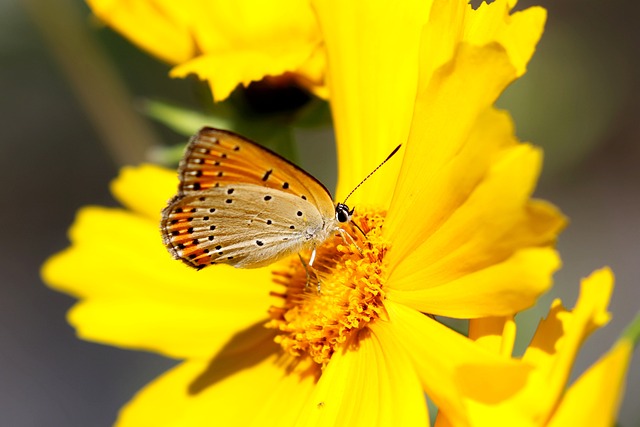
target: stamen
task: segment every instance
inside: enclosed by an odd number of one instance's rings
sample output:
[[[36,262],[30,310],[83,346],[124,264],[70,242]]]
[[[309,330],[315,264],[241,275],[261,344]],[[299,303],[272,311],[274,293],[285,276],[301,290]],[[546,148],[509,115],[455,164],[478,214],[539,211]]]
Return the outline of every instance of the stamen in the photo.
[[[338,346],[346,342],[352,333],[357,333],[383,314],[385,265],[384,256],[389,246],[382,238],[381,231],[385,213],[360,209],[352,219],[362,233],[357,232],[355,228],[344,232],[350,235],[350,242],[339,233],[317,248],[315,261],[313,266],[314,278],[310,278],[304,266],[296,256],[274,272],[273,281],[285,288],[271,294],[282,299],[282,305],[271,309],[269,313],[272,320],[268,322],[267,327],[280,331],[275,340],[286,352],[296,357],[308,357],[321,366],[325,366]],[[310,279],[321,283],[321,293],[306,284]],[[303,253],[302,258],[308,259],[309,255]]]

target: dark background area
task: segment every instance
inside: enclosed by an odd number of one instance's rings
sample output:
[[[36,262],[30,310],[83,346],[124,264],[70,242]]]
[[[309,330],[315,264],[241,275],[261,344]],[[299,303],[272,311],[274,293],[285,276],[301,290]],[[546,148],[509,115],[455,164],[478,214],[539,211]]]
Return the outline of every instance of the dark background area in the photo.
[[[45,288],[38,272],[45,258],[69,245],[66,233],[79,207],[89,204],[116,205],[107,188],[122,164],[143,162],[152,146],[183,142],[182,138],[136,113],[134,106],[139,98],[152,97],[198,106],[197,92],[190,81],[167,79],[168,67],[150,58],[95,22],[82,1],[3,0],[0,4],[0,179],[3,194],[0,215],[2,227],[0,303],[0,426],[111,426],[120,407],[145,384],[176,363],[157,356],[79,341],[64,316],[74,300]],[[612,345],[640,307],[640,119],[640,35],[637,24],[640,8],[637,3],[621,0],[606,2],[568,0],[538,2],[550,10],[547,30],[526,76],[507,91],[499,103],[513,112],[520,138],[544,146],[546,163],[537,195],[557,204],[571,219],[571,226],[562,234],[559,244],[565,267],[556,275],[556,287],[537,307],[522,316],[524,332],[544,313],[553,297],[561,297],[570,308],[576,300],[580,278],[605,264],[612,267],[618,279],[610,309],[614,316],[608,327],[597,332],[585,345],[574,370],[577,375]],[[332,152],[316,142],[331,134],[326,130],[299,132],[302,163],[327,184],[335,182]],[[619,423],[625,427],[640,426],[640,363],[637,356],[630,369]],[[320,154],[327,153],[326,166],[317,162]]]

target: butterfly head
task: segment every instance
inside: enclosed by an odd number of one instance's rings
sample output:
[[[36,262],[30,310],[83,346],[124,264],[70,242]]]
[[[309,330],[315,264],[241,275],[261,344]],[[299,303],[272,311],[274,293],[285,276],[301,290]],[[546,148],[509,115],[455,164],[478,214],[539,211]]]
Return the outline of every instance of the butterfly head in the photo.
[[[343,203],[338,203],[335,208],[335,215],[336,219],[339,223],[343,223],[350,222],[355,208],[350,210],[346,203],[350,196],[366,181],[382,166],[392,157],[398,152],[402,145],[398,145],[388,156],[385,160],[381,163],[370,173],[348,194]],[[355,223],[353,224],[359,229],[360,229]],[[363,231],[363,235],[365,234]]]
[[[351,209],[344,203],[338,203],[335,208],[335,214],[336,220],[340,223],[346,223],[350,221],[353,214],[355,208]]]

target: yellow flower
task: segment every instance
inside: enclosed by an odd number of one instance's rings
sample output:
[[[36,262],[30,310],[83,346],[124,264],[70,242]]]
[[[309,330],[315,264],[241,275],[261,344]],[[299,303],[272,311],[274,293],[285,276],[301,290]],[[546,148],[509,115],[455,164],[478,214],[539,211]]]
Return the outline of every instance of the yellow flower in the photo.
[[[557,427],[566,425],[602,427],[614,425],[616,414],[624,388],[624,377],[628,368],[634,344],[640,334],[640,320],[636,321],[636,330],[628,333],[605,355],[567,389],[566,385],[580,346],[592,332],[606,324],[611,316],[606,310],[613,287],[613,275],[609,269],[603,269],[595,272],[582,282],[580,295],[575,308],[570,311],[565,309],[558,299],[553,302],[547,318],[540,322],[537,331],[523,356],[518,361],[522,366],[520,378],[505,378],[493,375],[488,369],[485,373],[485,380],[491,375],[490,386],[476,378],[476,383],[469,382],[465,375],[464,368],[457,374],[459,390],[464,394],[468,417],[465,423],[470,426],[488,426],[505,425]],[[470,336],[483,346],[510,358],[514,340],[515,329],[512,317],[473,320],[470,329]],[[440,412],[436,426],[448,426],[447,414]],[[510,385],[517,382],[521,385],[510,394],[504,392]]]
[[[83,208],[71,231],[72,247],[48,260],[42,274],[49,285],[81,299],[68,316],[82,338],[124,347],[149,350],[186,361],[141,391],[121,412],[119,426],[232,425],[427,425],[428,419],[423,390],[455,421],[466,419],[465,402],[457,387],[458,366],[473,366],[521,374],[521,366],[454,332],[423,313],[463,318],[509,316],[533,304],[539,294],[547,290],[559,260],[551,246],[565,221],[553,206],[530,198],[541,165],[540,150],[515,140],[509,115],[491,107],[503,88],[523,72],[542,30],[544,11],[536,7],[510,16],[511,2],[498,0],[475,11],[460,1],[402,2],[389,6],[383,1],[358,4],[333,0],[314,3],[328,53],[330,98],[339,144],[339,201],[401,141],[403,150],[351,197],[357,208],[353,219],[367,235],[357,238],[359,248],[335,236],[319,248],[315,268],[323,281],[320,294],[306,287],[306,272],[296,257],[263,269],[241,270],[218,265],[197,272],[171,260],[161,244],[158,228],[159,212],[176,188],[175,173],[151,166],[124,169],[111,188],[126,209]]]
[[[274,0],[270,1],[250,0],[229,1],[221,0],[189,0],[177,2],[169,0],[86,0],[94,14],[108,25],[148,52],[175,66],[169,74],[173,77],[184,77],[192,73],[209,82],[215,101],[225,100],[238,84],[246,85],[268,76],[279,76],[289,73],[300,82],[321,95],[325,67],[321,39],[314,16],[308,2],[300,0]]]

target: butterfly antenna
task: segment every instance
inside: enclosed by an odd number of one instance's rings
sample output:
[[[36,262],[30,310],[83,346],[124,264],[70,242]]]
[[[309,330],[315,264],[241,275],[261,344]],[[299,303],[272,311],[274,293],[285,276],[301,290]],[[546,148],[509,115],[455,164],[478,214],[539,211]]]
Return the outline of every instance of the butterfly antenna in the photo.
[[[396,154],[401,147],[402,144],[400,144],[389,154],[387,158],[383,161],[371,172],[349,193],[345,199],[344,198],[343,204],[346,204],[347,199],[368,179],[379,169],[389,160]]]

